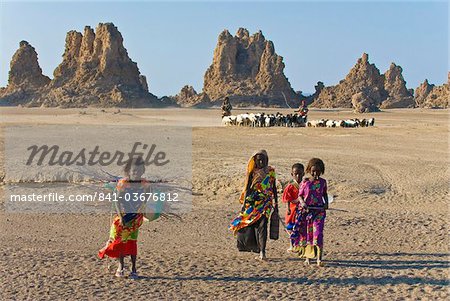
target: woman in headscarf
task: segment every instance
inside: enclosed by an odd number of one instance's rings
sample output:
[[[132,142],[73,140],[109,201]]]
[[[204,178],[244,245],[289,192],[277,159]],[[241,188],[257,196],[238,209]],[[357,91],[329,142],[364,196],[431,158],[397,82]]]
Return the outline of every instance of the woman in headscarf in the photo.
[[[251,251],[260,253],[259,259],[266,260],[266,255],[265,251],[267,239],[267,226],[269,218],[273,208],[277,206],[276,174],[274,169],[268,165],[268,156],[266,150],[260,150],[251,157],[248,163],[244,189],[240,197],[240,201],[243,205],[238,217],[233,220],[229,228],[237,235],[237,243],[239,251]]]

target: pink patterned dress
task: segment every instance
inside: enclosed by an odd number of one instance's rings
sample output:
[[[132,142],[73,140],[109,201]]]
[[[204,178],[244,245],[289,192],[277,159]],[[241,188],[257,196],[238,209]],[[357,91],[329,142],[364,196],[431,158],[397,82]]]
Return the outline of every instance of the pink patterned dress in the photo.
[[[317,180],[313,179],[312,180],[306,179],[301,183],[299,190],[299,196],[302,196],[305,202],[308,207],[315,207],[319,209],[309,209],[308,211],[299,206],[297,208],[295,222],[290,239],[293,247],[318,246],[321,250],[323,247],[323,232],[326,215],[326,211],[320,208],[324,208],[324,202],[323,198],[326,193],[327,195],[327,183],[325,179],[319,177]]]

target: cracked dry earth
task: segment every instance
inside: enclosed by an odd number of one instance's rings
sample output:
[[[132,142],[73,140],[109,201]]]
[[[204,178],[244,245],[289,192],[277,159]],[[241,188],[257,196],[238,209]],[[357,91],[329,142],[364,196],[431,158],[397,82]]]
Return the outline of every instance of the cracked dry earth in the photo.
[[[372,115],[377,119],[374,127],[354,129],[300,128],[221,128],[218,110],[123,110],[119,115],[92,109],[82,115],[76,110],[0,108],[2,127],[0,143],[4,150],[4,128],[24,124],[149,124],[191,124],[193,128],[193,182],[194,196],[192,210],[182,216],[182,220],[162,219],[144,225],[140,232],[138,261],[140,276],[138,280],[114,278],[113,271],[107,271],[108,262],[97,259],[96,254],[107,238],[109,225],[109,214],[57,214],[13,213],[5,210],[5,183],[1,187],[1,251],[0,288],[2,300],[90,300],[105,299],[186,300],[291,300],[296,298],[348,300],[444,300],[449,297],[448,224],[449,185],[448,110],[390,110]],[[322,158],[325,162],[330,194],[334,196],[333,208],[346,211],[329,210],[325,226],[325,267],[306,266],[296,257],[286,252],[289,240],[282,232],[279,241],[268,241],[268,261],[261,263],[254,260],[254,254],[237,252],[234,236],[226,229],[240,208],[237,198],[243,182],[246,163],[251,153],[261,147],[268,151],[270,163],[277,171],[280,189],[289,180],[290,166],[297,161],[304,163],[313,156]],[[355,117],[352,112],[338,110],[311,110],[309,119]],[[1,166],[9,158],[1,156]],[[2,178],[7,172],[2,166]]]

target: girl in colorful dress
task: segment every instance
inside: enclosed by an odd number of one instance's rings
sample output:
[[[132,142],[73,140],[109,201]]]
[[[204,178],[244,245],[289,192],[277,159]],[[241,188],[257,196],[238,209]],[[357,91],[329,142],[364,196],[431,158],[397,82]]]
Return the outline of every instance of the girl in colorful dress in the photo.
[[[292,167],[291,173],[292,179],[288,185],[285,188],[283,192],[282,201],[287,204],[287,208],[285,218],[286,231],[290,235],[292,234],[292,230],[295,222],[296,208],[297,208],[299,191],[299,186],[303,178],[304,174],[304,168],[303,164],[299,163],[295,163]],[[290,247],[287,251],[290,252],[294,251],[293,247],[291,242]]]
[[[291,242],[294,248],[299,252],[299,257],[306,258],[305,263],[309,265],[310,259],[317,258],[317,266],[323,266],[322,260],[323,248],[323,233],[326,214],[326,209],[328,209],[328,205],[327,184],[326,180],[320,177],[324,173],[325,169],[323,161],[317,158],[313,158],[308,163],[306,171],[311,177],[304,180],[301,184],[299,190],[299,196],[296,217],[291,236]]]
[[[233,220],[229,228],[237,235],[237,243],[239,251],[251,251],[260,253],[258,259],[262,260],[266,260],[267,224],[272,210],[277,204],[276,175],[274,169],[268,165],[268,156],[266,150],[262,150],[255,153],[250,159],[248,163],[244,189],[239,200],[243,205],[238,217]]]
[[[110,238],[106,246],[98,252],[98,256],[103,259],[105,255],[112,258],[118,258],[119,264],[115,277],[124,277],[124,259],[127,255],[131,257],[132,268],[129,277],[134,279],[138,277],[136,266],[137,252],[137,240],[140,227],[144,220],[145,201],[146,197],[141,198],[142,194],[150,191],[150,186],[148,181],[141,177],[145,172],[145,163],[141,157],[137,157],[129,160],[124,168],[125,177],[119,180],[116,187],[116,197],[118,201],[114,202],[116,211],[110,230]]]

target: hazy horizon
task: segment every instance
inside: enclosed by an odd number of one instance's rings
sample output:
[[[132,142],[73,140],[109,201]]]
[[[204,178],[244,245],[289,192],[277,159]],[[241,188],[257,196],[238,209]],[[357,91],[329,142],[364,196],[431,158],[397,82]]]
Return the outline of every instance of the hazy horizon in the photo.
[[[212,62],[214,49],[220,32],[227,28],[233,36],[239,27],[247,28],[252,35],[260,29],[266,38],[274,43],[276,53],[284,58],[285,72],[293,89],[313,93],[316,82],[321,80],[327,86],[334,85],[344,78],[363,52],[369,53],[369,63],[374,63],[383,74],[392,62],[401,66],[408,88],[415,88],[427,78],[429,82],[438,85],[447,82],[448,62],[448,23],[449,7],[448,2],[317,2],[134,2],[130,3],[116,2],[80,2],[43,2],[0,3],[1,30],[0,34],[1,63],[0,86],[6,86],[10,61],[21,40],[26,40],[36,49],[40,65],[45,75],[53,79],[53,71],[62,61],[66,33],[71,30],[83,31],[84,26],[96,27],[100,23],[113,22],[123,36],[125,46],[131,59],[138,64],[140,72],[147,77],[150,92],[158,96],[176,95],[185,84],[192,85],[198,93],[202,90],[204,73]]]

